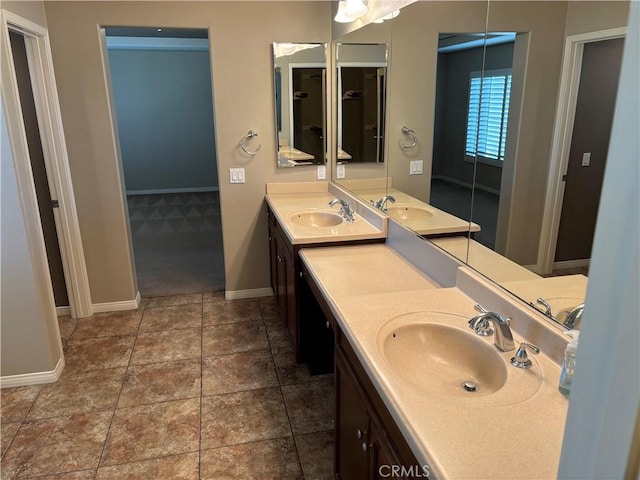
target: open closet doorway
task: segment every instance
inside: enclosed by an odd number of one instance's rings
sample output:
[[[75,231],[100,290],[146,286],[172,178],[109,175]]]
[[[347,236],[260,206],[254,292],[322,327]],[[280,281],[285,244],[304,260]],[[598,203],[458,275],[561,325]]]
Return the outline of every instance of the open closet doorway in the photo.
[[[203,29],[105,27],[111,89],[116,118],[139,291],[144,296],[155,296],[225,290],[221,219],[216,156],[215,133],[208,31]]]

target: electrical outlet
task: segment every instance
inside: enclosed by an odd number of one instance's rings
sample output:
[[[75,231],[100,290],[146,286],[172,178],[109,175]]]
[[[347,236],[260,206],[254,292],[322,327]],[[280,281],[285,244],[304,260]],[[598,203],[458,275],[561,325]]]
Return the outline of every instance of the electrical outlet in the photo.
[[[421,160],[410,161],[410,175],[419,175],[423,174],[423,161]]]
[[[324,165],[318,165],[317,168],[317,180],[325,180],[326,178],[326,166]]]
[[[344,179],[346,176],[346,165],[342,164],[338,164],[340,165],[337,165],[336,174],[337,172],[337,179]]]
[[[590,165],[591,156],[591,152],[585,152],[587,153],[583,153],[581,166],[586,167]]]
[[[245,169],[243,168],[231,168],[230,171],[230,183],[235,184],[244,184],[245,182]]]

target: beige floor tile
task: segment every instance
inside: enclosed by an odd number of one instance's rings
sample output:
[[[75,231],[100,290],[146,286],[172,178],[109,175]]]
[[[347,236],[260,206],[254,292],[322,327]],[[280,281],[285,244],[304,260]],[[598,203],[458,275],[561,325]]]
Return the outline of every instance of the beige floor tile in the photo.
[[[195,452],[181,455],[175,455],[154,459],[99,468],[97,473],[96,480],[164,480],[199,480],[199,454]]]
[[[6,451],[11,443],[17,432],[22,422],[6,423],[3,422],[0,428],[0,437],[1,451],[0,456],[3,457]]]
[[[115,407],[119,395],[126,370],[125,366],[120,368],[95,370],[84,372],[65,372],[57,382],[49,384],[43,386],[38,397],[28,415],[27,419],[47,418],[56,416],[77,414],[97,410],[107,410]]]
[[[59,316],[58,319],[59,328],[62,341],[64,345],[70,338],[73,332],[76,327],[78,320],[74,319],[69,316]]]
[[[70,340],[81,340],[91,338],[95,338],[113,336],[121,336],[136,335],[142,314],[142,309],[93,314],[91,317],[79,319],[76,327]]]
[[[280,389],[272,388],[205,397],[202,398],[202,433],[201,448],[205,449],[282,437],[291,435],[289,424]]]
[[[201,329],[186,329],[181,330],[147,333],[139,334],[136,341],[131,361],[132,365],[173,361],[200,357],[201,353]]]
[[[140,328],[141,333],[190,328],[200,328],[202,325],[202,304],[198,303],[184,305],[161,307],[145,307]]]
[[[279,381],[281,385],[288,385],[309,382],[318,378],[311,375],[306,364],[296,364],[295,359],[295,355],[290,347],[284,348],[273,348],[272,350]]]
[[[203,303],[220,302],[225,302],[225,292],[223,291],[219,291],[217,292],[206,292],[202,294],[203,296]]]
[[[202,375],[203,389],[202,394],[205,396],[278,386],[278,380],[270,351],[264,350],[203,358],[203,370]]]
[[[205,303],[203,313],[203,325],[215,325],[239,322],[262,321],[261,312],[257,300],[235,300],[233,301]]]
[[[309,433],[332,429],[334,416],[334,389],[332,375],[321,380],[295,385],[290,385],[281,387],[294,435]]]
[[[109,432],[101,464],[103,466],[139,461],[169,455],[193,452],[199,450],[200,424],[200,398],[194,398],[119,409],[116,409],[112,425]]]
[[[0,390],[0,401],[1,423],[20,422],[25,418],[29,410],[32,406],[36,398],[42,387],[40,385],[32,386],[8,388]]]
[[[156,297],[143,297],[141,304],[145,307],[155,307],[177,305],[183,305],[193,303],[202,303],[203,294],[199,293],[197,294],[186,294],[166,296]]]
[[[284,321],[282,318],[278,304],[276,298],[272,296],[273,297],[266,297],[259,299],[259,306],[261,311],[262,317],[266,324],[274,324],[283,323]]]
[[[24,422],[6,453],[2,463],[2,478],[28,477],[96,468],[98,464],[113,412],[109,410],[76,415],[29,421]]]
[[[268,349],[269,347],[265,328],[262,322],[245,322],[205,327],[203,331],[202,348],[204,357],[257,350]]]
[[[134,336],[115,336],[113,337],[94,338],[83,340],[77,340],[71,339],[66,346],[65,352],[66,371],[82,371],[111,368],[126,367],[130,359],[136,337]]]
[[[90,470],[86,470],[78,471],[49,475],[34,477],[30,477],[30,479],[45,480],[94,480],[96,473],[96,469],[92,469]]]
[[[297,449],[304,474],[305,480],[329,480],[333,479],[333,463],[334,431],[332,430],[303,435],[299,435],[294,437]]]
[[[268,325],[267,323],[266,329],[270,345],[272,349],[287,349],[291,350],[291,342],[289,337],[289,333],[286,326],[284,324],[276,325]]]
[[[201,392],[201,362],[199,358],[174,362],[168,362],[130,366],[127,371],[118,404],[119,407],[125,407],[195,397],[199,397]]]
[[[253,479],[260,480],[294,480],[303,478],[294,443],[292,439],[289,437],[225,447],[203,451],[201,458],[201,478],[215,480],[234,480],[238,479],[249,480]]]

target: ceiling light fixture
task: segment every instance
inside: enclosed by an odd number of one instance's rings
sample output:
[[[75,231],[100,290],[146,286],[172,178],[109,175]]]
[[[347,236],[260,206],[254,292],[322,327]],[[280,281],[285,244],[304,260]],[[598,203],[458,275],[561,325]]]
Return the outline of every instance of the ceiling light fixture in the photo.
[[[339,23],[350,23],[363,16],[367,13],[368,9],[367,4],[369,0],[340,0],[338,6],[338,10],[334,20]]]
[[[400,10],[398,9],[378,19],[373,21],[373,23],[378,23],[378,24],[382,23],[386,20],[390,20],[395,18],[400,14]]]

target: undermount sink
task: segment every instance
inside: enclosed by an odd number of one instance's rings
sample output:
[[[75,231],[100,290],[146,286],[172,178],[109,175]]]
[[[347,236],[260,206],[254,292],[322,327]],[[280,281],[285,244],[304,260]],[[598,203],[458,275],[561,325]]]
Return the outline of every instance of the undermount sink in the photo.
[[[291,214],[289,218],[291,222],[301,225],[315,227],[331,227],[343,223],[344,219],[339,214],[326,211],[307,211],[303,212],[298,212]]]
[[[395,374],[412,384],[431,393],[451,397],[480,397],[496,393],[505,385],[508,375],[506,363],[492,343],[463,329],[448,325],[447,323],[466,326],[468,319],[461,316],[438,312],[416,312],[396,317],[385,324],[378,333],[378,347],[384,358]]]
[[[433,213],[427,209],[422,207],[403,205],[389,205],[387,209],[387,214],[394,219],[404,223],[417,223],[427,221],[433,217]]]

